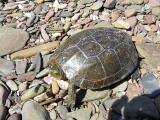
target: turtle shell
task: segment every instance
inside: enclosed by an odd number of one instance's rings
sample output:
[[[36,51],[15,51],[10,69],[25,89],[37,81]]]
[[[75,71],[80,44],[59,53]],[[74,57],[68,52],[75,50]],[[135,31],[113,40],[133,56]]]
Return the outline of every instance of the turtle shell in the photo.
[[[138,55],[135,47],[133,43],[132,44],[131,36],[126,33],[116,29],[110,28],[94,28],[92,29],[88,29],[78,33],[72,36],[64,43],[57,49],[55,51],[53,56],[55,61],[56,61],[63,71],[70,82],[81,88],[88,89],[96,89],[105,87],[115,83],[123,79],[132,73],[137,66],[138,64]]]

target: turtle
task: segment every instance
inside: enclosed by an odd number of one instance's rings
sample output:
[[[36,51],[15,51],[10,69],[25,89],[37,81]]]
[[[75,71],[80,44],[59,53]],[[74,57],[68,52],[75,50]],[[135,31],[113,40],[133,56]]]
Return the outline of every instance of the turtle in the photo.
[[[69,82],[68,97],[68,104],[73,107],[75,104],[75,98],[76,96],[75,89],[76,85],[82,89],[90,89],[94,90],[104,88],[112,85],[124,79],[130,75],[134,72],[138,65],[138,54],[135,46],[132,40],[130,35],[123,31],[118,29],[112,28],[101,27],[99,28],[93,28],[87,29],[75,34],[70,37],[61,45],[55,50],[52,56],[49,61],[50,74],[58,79],[67,78]]]

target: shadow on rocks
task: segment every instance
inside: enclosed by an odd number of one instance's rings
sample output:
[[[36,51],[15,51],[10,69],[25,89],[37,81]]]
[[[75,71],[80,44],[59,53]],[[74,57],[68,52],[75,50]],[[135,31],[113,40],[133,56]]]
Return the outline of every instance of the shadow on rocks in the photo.
[[[131,98],[126,97],[128,96],[123,96],[119,99],[114,102],[111,107],[111,109],[108,116],[108,120],[160,120],[160,89],[155,91],[151,94],[147,94]]]

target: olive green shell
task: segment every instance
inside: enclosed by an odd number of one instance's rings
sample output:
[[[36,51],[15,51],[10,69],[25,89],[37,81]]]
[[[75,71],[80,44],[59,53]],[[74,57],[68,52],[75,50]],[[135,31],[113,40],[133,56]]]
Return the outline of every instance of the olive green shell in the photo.
[[[137,67],[138,61],[138,55],[135,47],[133,43],[132,44],[131,35],[130,37],[127,33],[111,28],[96,28],[92,29],[88,29],[78,33],[77,34],[72,36],[63,44],[56,50],[53,57],[60,66],[63,71],[70,82],[74,83],[77,87],[78,86],[82,88],[93,89],[103,88],[123,79],[132,73],[135,68]]]

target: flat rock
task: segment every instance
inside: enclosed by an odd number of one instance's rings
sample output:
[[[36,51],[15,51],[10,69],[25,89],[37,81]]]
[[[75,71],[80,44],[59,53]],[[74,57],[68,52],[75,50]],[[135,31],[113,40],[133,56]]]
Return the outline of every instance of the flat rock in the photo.
[[[152,10],[152,14],[158,16],[160,16],[160,6],[156,7],[153,7]]]
[[[137,9],[135,8],[127,8],[124,12],[125,17],[130,17],[136,14],[137,13]]]
[[[112,23],[113,26],[117,28],[127,29],[131,28],[130,27],[129,23],[128,23],[124,21],[119,19],[119,20],[116,21]]]
[[[27,60],[25,59],[23,60],[16,60],[16,72],[17,74],[21,74],[25,73],[27,65]]]
[[[125,20],[128,24],[129,22],[129,24],[133,29],[135,27],[138,21],[136,17],[134,15],[133,17],[129,17],[129,18]]]
[[[116,4],[117,0],[106,0],[103,6],[103,7],[108,8],[114,8]]]
[[[81,3],[84,4],[89,4],[95,2],[97,0],[81,0]]]
[[[83,109],[79,109],[75,111],[67,113],[67,118],[70,117],[75,118],[77,120],[89,120],[91,115],[91,109],[87,108],[81,108]]]
[[[128,82],[126,81],[121,84],[117,86],[113,89],[113,93],[120,92],[122,92],[126,90],[128,85]]]
[[[68,11],[62,11],[59,16],[62,17],[69,17],[73,16],[73,13]]]
[[[8,74],[14,72],[15,70],[14,62],[12,61],[1,58],[0,59],[0,71],[4,74]]]
[[[6,83],[9,88],[13,91],[17,91],[18,89],[18,87],[16,83],[12,80],[7,80],[7,82]]]
[[[94,3],[93,4],[90,8],[91,9],[96,10],[100,9],[103,5],[103,2],[102,1],[98,1]]]
[[[45,109],[45,108],[38,104],[37,102],[33,101],[29,101],[25,103],[24,104],[22,110],[22,119],[25,120],[50,120],[49,114],[48,113]]]
[[[25,31],[21,29],[7,28],[1,28],[0,31],[0,39],[1,37],[0,41],[1,45],[0,43],[0,56],[1,56],[12,53],[13,52],[17,51],[21,49],[25,46],[26,43],[29,38],[29,34]]]
[[[84,97],[82,99],[82,96],[83,96],[81,92],[79,92],[77,96],[78,98],[77,97],[78,100],[81,99],[83,100],[81,101],[92,101],[93,100],[105,98],[107,96],[109,96],[110,92],[109,90],[95,91],[89,90],[89,88],[86,92]]]
[[[0,120],[5,120],[6,116],[8,113],[7,107],[6,107],[2,105],[1,107],[0,105]]]
[[[149,3],[148,4],[152,7],[160,6],[160,0],[149,0]]]
[[[142,77],[140,81],[141,86],[142,85],[144,89],[144,93],[147,94],[153,94],[153,92],[154,92],[159,89],[160,89],[160,87],[159,83],[157,79],[153,74],[149,73],[145,73]]]

